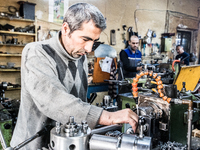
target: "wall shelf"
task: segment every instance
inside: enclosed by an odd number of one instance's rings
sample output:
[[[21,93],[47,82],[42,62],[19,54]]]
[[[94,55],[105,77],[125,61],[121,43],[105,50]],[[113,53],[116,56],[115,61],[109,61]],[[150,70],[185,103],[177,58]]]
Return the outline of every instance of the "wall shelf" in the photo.
[[[21,90],[21,87],[16,87],[18,88],[8,88],[7,91],[17,90]]]
[[[25,45],[19,44],[0,44],[0,46],[15,46],[24,47],[26,45],[24,44]]]
[[[7,34],[16,35],[20,35],[31,36],[35,36],[35,33],[31,33],[19,32],[14,32],[8,31],[0,30],[0,35],[2,33],[3,34]]]
[[[0,19],[3,19],[13,21],[18,21],[22,22],[20,21],[27,22],[33,22],[34,24],[35,20],[27,19],[18,18],[6,17],[0,16]]]
[[[0,67],[0,71],[7,72],[20,72],[20,70],[18,69],[1,69]]]
[[[4,17],[0,16],[0,21],[2,26],[8,24],[13,26],[16,28],[20,27],[22,29],[30,26],[32,28],[28,29],[28,28],[26,29],[30,32],[21,32],[9,31],[5,29],[4,30],[0,30],[0,41],[2,41],[0,44],[1,53],[0,54],[0,60],[2,67],[1,69],[0,67],[0,81],[3,82],[9,82],[13,84],[21,84],[21,67],[20,69],[21,63],[21,58],[23,49],[26,45],[28,43],[37,41],[37,18],[34,19],[36,20],[18,18]],[[13,88],[8,90],[7,89],[5,96],[14,99],[20,99],[21,88]],[[8,62],[14,63],[14,67],[10,68],[6,67],[8,66]],[[17,39],[16,44],[14,44],[14,39]],[[31,33],[35,31],[35,33]],[[16,30],[19,31],[21,30]]]
[[[10,56],[20,56],[21,58],[21,54],[0,54],[0,58],[1,57],[7,56],[5,57]]]

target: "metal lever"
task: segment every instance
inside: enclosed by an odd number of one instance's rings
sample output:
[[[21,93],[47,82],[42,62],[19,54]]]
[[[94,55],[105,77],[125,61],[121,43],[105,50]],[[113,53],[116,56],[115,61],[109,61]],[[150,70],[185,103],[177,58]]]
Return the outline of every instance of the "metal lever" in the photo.
[[[145,123],[145,118],[141,117],[139,119],[139,124],[140,130],[139,137],[142,138],[144,137],[143,130]]]
[[[97,96],[97,94],[96,93],[92,93],[92,94],[88,100],[88,103],[92,104],[95,99]]]
[[[6,150],[17,150],[21,148],[30,142],[39,137],[43,135],[48,132],[51,132],[49,131],[53,128],[52,127],[51,125],[48,125],[46,126],[38,132],[33,136],[30,138],[21,143],[15,147],[14,148],[10,147],[4,149]]]

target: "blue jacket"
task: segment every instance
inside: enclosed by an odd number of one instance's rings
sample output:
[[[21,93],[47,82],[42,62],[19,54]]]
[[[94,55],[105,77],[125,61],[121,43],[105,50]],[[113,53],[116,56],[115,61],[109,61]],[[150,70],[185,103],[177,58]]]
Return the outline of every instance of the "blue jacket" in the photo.
[[[180,57],[181,62],[183,59],[184,63],[185,64],[188,66],[189,64],[189,58],[190,58],[188,53],[184,52],[181,54],[177,55],[175,59],[177,59],[177,61]],[[187,57],[187,58],[186,59],[186,57]]]
[[[130,78],[135,77],[136,73],[138,73],[137,69],[136,71],[137,65],[138,63],[142,61],[141,60],[142,56],[140,51],[138,50],[137,49],[135,53],[132,52],[132,51],[129,45],[128,48],[125,49],[120,52],[120,60],[122,61],[123,65],[123,73],[125,78]]]

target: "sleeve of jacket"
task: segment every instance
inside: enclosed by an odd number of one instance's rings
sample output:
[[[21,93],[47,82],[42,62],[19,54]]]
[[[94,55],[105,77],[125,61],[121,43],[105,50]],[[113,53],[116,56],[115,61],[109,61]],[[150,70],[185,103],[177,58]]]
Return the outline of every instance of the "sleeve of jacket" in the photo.
[[[34,50],[33,46],[29,46],[23,54],[22,57],[22,70],[23,84],[25,91],[26,89],[26,94],[30,94],[31,97],[38,108],[43,114],[52,119],[60,122],[64,125],[68,120],[70,115],[75,117],[75,121],[80,123],[81,121],[86,120],[91,128],[94,128],[98,122],[100,116],[102,112],[102,108],[94,106],[82,101],[82,100],[69,93],[62,83],[60,81],[56,69],[56,65],[50,57],[47,57],[45,52],[41,50],[37,47],[37,51]],[[34,51],[30,53],[26,51]]]
[[[132,67],[130,66],[128,56],[127,54],[123,49],[120,53],[120,60],[121,60],[123,64],[123,68],[127,71],[131,71],[136,72],[137,71],[136,68],[138,67]]]

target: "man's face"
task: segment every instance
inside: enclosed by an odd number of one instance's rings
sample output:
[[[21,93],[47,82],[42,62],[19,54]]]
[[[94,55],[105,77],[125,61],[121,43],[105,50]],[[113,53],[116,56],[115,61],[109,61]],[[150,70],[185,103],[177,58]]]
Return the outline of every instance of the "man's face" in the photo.
[[[177,53],[180,54],[183,52],[183,48],[179,46],[176,48]]]
[[[132,37],[130,41],[129,42],[130,48],[131,46],[132,51],[136,51],[138,48],[139,43],[139,39],[135,37],[133,39]]]
[[[62,29],[62,41],[63,45],[68,53],[72,56],[72,57],[77,58],[88,53],[92,51],[92,47],[94,43],[94,42],[98,40],[101,32],[101,30],[94,25],[93,21],[89,21],[88,23],[83,23],[81,29],[77,30],[76,30],[70,34],[70,30],[67,23],[64,23]]]

